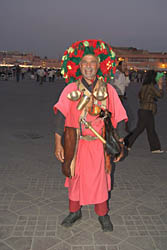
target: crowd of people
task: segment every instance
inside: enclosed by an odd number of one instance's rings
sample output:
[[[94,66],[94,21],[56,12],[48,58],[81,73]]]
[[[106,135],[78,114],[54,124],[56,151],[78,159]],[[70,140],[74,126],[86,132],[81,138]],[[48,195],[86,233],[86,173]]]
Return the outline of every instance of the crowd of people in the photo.
[[[40,76],[42,71],[44,72],[42,73],[44,78],[43,81],[52,82],[53,82],[57,79],[61,79],[62,77],[61,70],[59,67],[58,69],[52,68],[36,67],[38,68],[32,67],[34,68],[28,67],[21,67],[18,65],[17,65],[10,67],[4,66],[0,66],[0,80],[6,80],[6,81],[10,80],[14,80],[16,79],[18,81],[27,79],[28,80],[33,80],[40,81],[41,76]],[[128,69],[128,76],[129,82],[136,83],[142,83],[144,80],[145,76],[147,72],[146,70],[133,70]],[[167,83],[167,74],[165,74],[164,77],[164,81],[166,81]],[[122,63],[122,61],[118,63],[119,67]],[[115,79],[117,76],[117,74],[115,74]]]
[[[58,69],[52,68],[43,68],[41,67],[35,68],[21,67],[18,65],[11,67],[0,67],[0,80],[4,80],[6,81],[11,80],[15,80],[18,82],[21,80],[26,80],[24,79],[31,80],[35,80],[38,82],[53,82],[57,79],[61,79],[62,78],[61,71],[58,67]]]

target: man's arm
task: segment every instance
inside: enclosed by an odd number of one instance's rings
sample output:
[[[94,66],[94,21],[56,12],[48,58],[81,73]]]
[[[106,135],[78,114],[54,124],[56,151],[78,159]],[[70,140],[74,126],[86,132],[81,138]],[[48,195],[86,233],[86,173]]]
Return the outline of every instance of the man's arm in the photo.
[[[153,86],[152,85],[152,90],[155,96],[159,98],[162,98],[164,94],[163,89],[163,87],[161,83],[159,83],[158,86],[158,88],[157,88]]]
[[[117,126],[116,130],[118,135],[121,148],[121,152],[119,156],[113,160],[115,161],[113,162],[117,162],[121,160],[124,155],[124,139],[127,134],[125,127],[125,120],[120,121],[117,125]]]
[[[63,114],[58,110],[56,115],[55,118],[55,155],[58,160],[62,162],[64,162],[64,149],[62,143],[62,136],[64,132],[64,130],[65,118]]]
[[[55,155],[58,160],[62,162],[64,162],[64,149],[61,142],[61,136],[59,134],[55,133]]]

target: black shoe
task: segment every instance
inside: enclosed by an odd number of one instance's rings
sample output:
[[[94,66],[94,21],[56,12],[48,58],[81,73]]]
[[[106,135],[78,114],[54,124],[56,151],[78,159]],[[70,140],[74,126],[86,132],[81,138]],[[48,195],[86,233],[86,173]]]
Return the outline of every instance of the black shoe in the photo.
[[[105,232],[109,232],[113,231],[113,226],[111,222],[110,218],[108,214],[104,215],[106,216],[99,216],[98,219],[101,225],[103,231]]]
[[[78,220],[82,217],[81,209],[76,212],[70,212],[68,216],[62,221],[61,225],[65,227],[70,227]]]

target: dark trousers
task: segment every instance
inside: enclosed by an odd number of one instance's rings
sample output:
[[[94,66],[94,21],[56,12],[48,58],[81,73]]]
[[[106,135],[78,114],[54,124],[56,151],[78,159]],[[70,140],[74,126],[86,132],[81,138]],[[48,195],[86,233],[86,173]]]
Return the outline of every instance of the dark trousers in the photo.
[[[41,76],[40,79],[40,85],[42,85],[44,80],[44,77]]]
[[[18,73],[16,73],[16,81],[19,82],[20,78],[20,74]]]
[[[132,134],[128,137],[127,147],[131,148],[133,144],[139,135],[146,129],[148,141],[150,146],[150,149],[151,151],[156,150],[160,150],[161,148],[160,142],[157,134],[155,130],[155,126],[154,115],[151,111],[139,109],[138,112],[138,118],[137,127],[133,130]]]

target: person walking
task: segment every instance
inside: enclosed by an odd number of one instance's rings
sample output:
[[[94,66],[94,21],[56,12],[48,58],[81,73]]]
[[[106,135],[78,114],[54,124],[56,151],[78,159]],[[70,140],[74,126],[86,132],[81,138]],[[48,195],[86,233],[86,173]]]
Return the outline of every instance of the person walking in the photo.
[[[43,68],[39,68],[41,69],[38,69],[37,73],[39,76],[40,81],[40,85],[42,85],[44,80],[45,74],[45,70]]]
[[[148,70],[146,74],[143,84],[139,93],[140,107],[138,111],[138,120],[136,128],[133,131],[130,135],[126,137],[125,141],[126,145],[128,148],[130,150],[136,140],[141,133],[146,129],[148,141],[150,146],[150,149],[152,153],[162,153],[164,152],[161,148],[160,140],[159,139],[155,129],[155,124],[154,115],[156,114],[157,110],[157,98],[162,98],[163,96],[163,86],[162,77],[157,77],[157,73],[153,70]],[[158,89],[156,86],[157,83]]]
[[[126,99],[126,89],[129,85],[130,82],[129,77],[129,73],[127,69],[127,65],[125,61],[120,61],[117,66],[116,72],[114,78],[112,82],[112,84],[116,90],[123,104]]]
[[[20,80],[20,75],[21,69],[19,65],[17,65],[15,69],[16,71],[16,81],[19,82]]]
[[[111,82],[112,86],[116,89],[118,95],[127,113],[128,119],[127,123],[126,124],[126,130],[128,134],[134,127],[134,116],[132,110],[128,102],[128,98],[126,92],[126,90],[130,83],[129,74],[129,72],[127,68],[127,63],[124,61],[120,61],[117,66],[116,72],[114,78]]]
[[[114,88],[108,83],[109,79],[113,77],[115,70],[115,54],[109,45],[100,40],[84,40],[73,43],[70,48],[66,50],[62,59],[62,74],[66,81],[67,85],[62,92],[58,101],[54,106],[54,111],[56,115],[55,142],[55,154],[57,158],[62,164],[62,171],[66,178],[65,185],[68,189],[69,197],[69,215],[62,221],[61,225],[65,227],[71,227],[77,220],[81,219],[82,215],[81,209],[83,205],[94,204],[95,212],[98,216],[99,221],[103,231],[107,231],[112,232],[113,226],[109,216],[107,202],[108,198],[108,193],[111,188],[111,180],[110,175],[111,171],[110,160],[110,156],[107,152],[102,141],[106,133],[104,122],[108,113],[111,114],[110,120],[115,128],[117,127],[120,122],[127,120],[126,112]],[[122,153],[115,157],[115,163],[121,159]],[[123,145],[123,139],[120,134],[118,139],[121,145]],[[64,148],[61,142],[64,131]],[[104,116],[100,115],[104,112]]]

